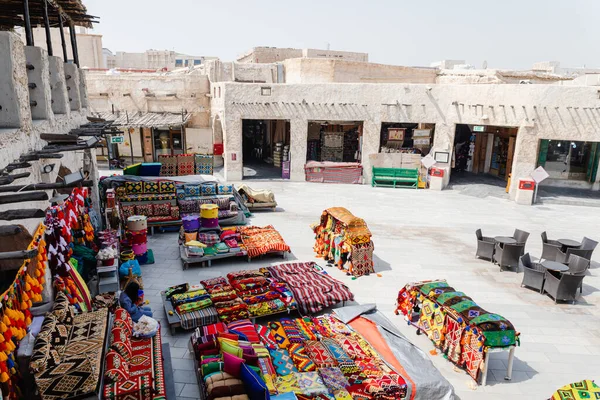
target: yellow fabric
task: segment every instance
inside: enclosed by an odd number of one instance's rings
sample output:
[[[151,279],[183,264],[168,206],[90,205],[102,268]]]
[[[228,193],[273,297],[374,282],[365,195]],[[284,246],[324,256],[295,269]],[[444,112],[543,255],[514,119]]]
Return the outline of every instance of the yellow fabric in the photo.
[[[584,380],[582,381],[563,386],[554,393],[551,400],[581,400],[596,399],[600,398],[600,388],[593,381],[589,380]]]
[[[218,218],[218,206],[214,204],[202,204],[200,208],[200,213],[201,217],[207,219],[211,219]]]
[[[205,248],[208,247],[204,244],[196,240],[192,240],[185,243],[186,246],[195,247]]]
[[[434,303],[429,299],[425,299],[423,302],[421,316],[419,322],[419,324],[433,342],[439,346],[443,341],[443,332],[445,320],[445,314],[441,307],[435,307]]]

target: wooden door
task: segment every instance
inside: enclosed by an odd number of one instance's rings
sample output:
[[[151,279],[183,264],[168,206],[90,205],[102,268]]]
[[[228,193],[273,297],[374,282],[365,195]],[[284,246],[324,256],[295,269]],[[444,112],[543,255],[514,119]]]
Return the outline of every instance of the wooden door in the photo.
[[[506,172],[504,177],[506,181],[507,181],[512,170],[512,166],[514,158],[514,154],[516,141],[516,137],[514,136],[510,136],[509,138],[507,155],[506,168]]]
[[[484,134],[476,134],[475,147],[473,158],[473,173],[481,173],[485,171],[485,160],[487,148],[487,134],[483,133]]]
[[[154,162],[153,152],[153,148],[151,128],[142,128],[142,146],[143,156],[144,162]]]

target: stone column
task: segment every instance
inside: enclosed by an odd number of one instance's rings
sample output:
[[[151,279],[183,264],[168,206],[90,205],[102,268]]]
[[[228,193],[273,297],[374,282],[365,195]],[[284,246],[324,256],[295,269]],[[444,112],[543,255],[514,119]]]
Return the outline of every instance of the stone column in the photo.
[[[30,126],[31,122],[31,113],[29,103],[28,82],[24,50],[24,46],[20,38],[13,33],[5,31],[0,33],[0,70],[0,128],[17,128]]]
[[[51,94],[48,55],[46,51],[38,47],[26,46],[24,50],[27,63],[34,67],[27,70],[27,74],[29,87],[29,94],[32,120],[44,120],[48,119],[52,116],[51,101]]]
[[[304,167],[306,163],[308,128],[308,120],[304,119],[292,119],[290,122],[290,180],[295,181],[305,181],[305,174]]]
[[[518,187],[519,179],[524,178],[528,178],[536,167],[538,152],[538,141],[539,137],[531,133],[532,128],[521,126],[516,137],[516,139],[511,176],[511,182],[509,190],[509,195],[511,200],[515,199],[516,194]]]
[[[456,129],[456,125],[452,123],[436,123],[433,141],[433,145],[430,154],[435,157],[435,152],[449,152],[448,163],[443,163],[437,162],[434,166],[444,170],[444,176],[442,186],[443,189],[448,185],[450,178],[452,161],[452,157],[454,145],[454,140]]]
[[[381,128],[381,121],[378,119],[366,119],[363,124],[363,130],[361,154],[361,162],[363,169],[363,184],[370,184],[372,175],[372,165],[369,156],[373,154],[377,154],[379,152]]]
[[[80,81],[79,70],[76,64],[65,63],[64,65],[65,77],[71,110],[74,111],[81,109],[80,88]]]
[[[64,65],[63,61],[60,57],[52,56],[48,57],[49,64],[50,82],[52,106],[52,110],[54,114],[69,114],[70,109],[67,91],[65,82]]]
[[[223,134],[224,152],[223,156],[224,160],[224,176],[226,181],[241,181],[243,177],[243,163],[242,140],[242,120],[238,118],[237,119],[225,120],[223,126]]]

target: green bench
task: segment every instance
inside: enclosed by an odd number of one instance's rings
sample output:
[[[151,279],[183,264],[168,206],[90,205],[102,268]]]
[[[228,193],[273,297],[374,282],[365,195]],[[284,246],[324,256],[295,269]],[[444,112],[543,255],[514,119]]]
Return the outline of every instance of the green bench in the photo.
[[[380,186],[410,188],[418,189],[418,184],[419,174],[418,169],[388,168],[380,168],[372,167],[372,187]]]

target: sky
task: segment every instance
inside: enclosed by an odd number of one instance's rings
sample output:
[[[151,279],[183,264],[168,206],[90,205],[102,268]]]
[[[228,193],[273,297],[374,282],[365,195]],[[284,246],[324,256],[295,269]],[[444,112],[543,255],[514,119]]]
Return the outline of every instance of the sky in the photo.
[[[371,62],[411,66],[429,66],[431,62],[447,59],[465,60],[476,67],[481,67],[485,60],[489,68],[529,69],[533,63],[541,61],[560,61],[562,67],[600,67],[600,53],[598,49],[600,0],[323,0],[290,1],[237,0],[83,0],[90,14],[101,18],[94,31],[103,35],[103,46],[113,51],[143,52],[148,49],[167,49],[195,56],[215,56],[230,62],[253,47],[262,46],[324,49],[367,52]]]

